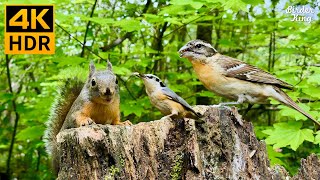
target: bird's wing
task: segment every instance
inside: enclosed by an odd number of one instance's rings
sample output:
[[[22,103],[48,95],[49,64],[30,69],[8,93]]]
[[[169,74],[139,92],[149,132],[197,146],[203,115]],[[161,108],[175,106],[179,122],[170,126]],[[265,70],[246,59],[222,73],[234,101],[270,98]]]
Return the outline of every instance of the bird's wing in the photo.
[[[197,117],[198,115],[186,101],[170,89],[166,87],[164,87],[163,89],[162,87],[162,92],[170,99],[180,104],[189,111],[190,111],[196,115]]]
[[[280,88],[291,89],[293,89],[293,86],[279,79],[267,72],[254,66],[247,64],[246,63],[230,57],[226,56],[221,56],[218,61],[219,65],[224,68],[225,72],[226,72],[226,76],[231,77],[237,78],[242,80],[261,83],[274,85]]]

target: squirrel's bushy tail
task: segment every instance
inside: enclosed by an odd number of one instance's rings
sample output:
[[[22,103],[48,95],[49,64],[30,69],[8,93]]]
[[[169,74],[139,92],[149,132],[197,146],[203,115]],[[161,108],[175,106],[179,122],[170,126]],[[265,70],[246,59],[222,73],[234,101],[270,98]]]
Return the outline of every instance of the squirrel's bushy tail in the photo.
[[[46,147],[46,150],[49,155],[51,155],[52,161],[52,165],[55,172],[53,173],[57,174],[59,169],[59,160],[57,154],[57,144],[56,137],[59,132],[72,105],[80,93],[83,87],[84,83],[80,80],[76,78],[72,78],[67,80],[64,85],[59,88],[57,98],[56,96],[55,101],[52,105],[50,114],[48,120],[46,124],[47,127],[45,132],[44,139]]]

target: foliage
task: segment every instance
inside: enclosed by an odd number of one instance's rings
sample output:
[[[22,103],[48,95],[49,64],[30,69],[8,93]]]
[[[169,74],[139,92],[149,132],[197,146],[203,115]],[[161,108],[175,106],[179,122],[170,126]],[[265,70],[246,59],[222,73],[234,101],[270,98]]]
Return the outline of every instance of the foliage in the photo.
[[[268,129],[262,132],[269,135],[265,142],[268,144],[274,144],[273,147],[274,149],[288,146],[293,150],[295,150],[306,140],[310,142],[314,142],[314,138],[313,131],[309,129],[301,129],[302,123],[303,122],[297,122],[291,121],[287,123],[278,123],[274,124],[274,130]]]
[[[201,85],[194,73],[191,65],[188,60],[179,58],[178,49],[189,40],[197,38],[197,26],[205,24],[213,27],[212,43],[221,53],[234,57],[271,72],[281,79],[295,86],[295,90],[286,92],[296,101],[300,101],[299,105],[317,119],[320,120],[320,53],[320,32],[318,15],[314,14],[312,23],[291,21],[293,15],[284,13],[289,5],[297,6],[306,5],[316,7],[316,1],[291,1],[213,0],[195,0],[181,1],[177,0],[145,1],[98,1],[92,16],[90,14],[96,0],[67,0],[43,1],[18,0],[17,4],[42,3],[46,2],[55,4],[56,22],[73,36],[85,44],[85,49],[78,41],[71,37],[62,29],[56,26],[56,53],[52,55],[8,55],[12,92],[10,92],[6,66],[6,56],[0,50],[0,80],[4,83],[0,83],[0,115],[1,119],[0,140],[0,173],[5,173],[16,116],[18,114],[17,134],[15,138],[10,165],[11,176],[21,179],[50,179],[54,177],[50,172],[48,156],[45,152],[42,137],[50,107],[56,94],[57,85],[71,76],[87,77],[89,60],[94,60],[101,68],[105,67],[105,61],[100,58],[110,59],[119,78],[121,101],[121,116],[123,120],[128,119],[135,123],[161,118],[161,113],[151,106],[141,81],[131,76],[132,72],[152,73],[157,75],[173,90],[182,96],[190,105],[196,105],[196,97],[205,97],[211,105],[227,100],[205,90],[197,91],[196,85]],[[319,153],[320,131],[316,131],[313,123],[297,112],[272,101],[272,105],[255,105],[245,118],[253,121],[257,136],[267,142],[271,164],[279,163],[285,166],[292,174],[296,172],[301,158],[305,157],[311,153]],[[0,16],[0,40],[4,40],[4,16]],[[4,14],[4,5],[7,1],[1,0],[0,5],[0,13]],[[0,41],[0,48],[3,49],[3,41]],[[240,110],[245,110],[245,106],[241,106]],[[17,104],[15,109],[13,103]]]

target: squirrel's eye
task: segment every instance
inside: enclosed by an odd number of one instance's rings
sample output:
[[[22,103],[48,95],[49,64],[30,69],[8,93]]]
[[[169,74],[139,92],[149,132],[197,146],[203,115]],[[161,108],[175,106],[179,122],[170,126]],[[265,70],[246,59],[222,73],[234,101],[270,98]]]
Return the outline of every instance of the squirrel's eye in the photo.
[[[95,86],[96,84],[96,82],[93,78],[91,82],[92,86]]]
[[[118,80],[116,79],[115,83],[118,84]]]
[[[197,44],[196,46],[197,48],[201,48],[203,46],[201,44]]]

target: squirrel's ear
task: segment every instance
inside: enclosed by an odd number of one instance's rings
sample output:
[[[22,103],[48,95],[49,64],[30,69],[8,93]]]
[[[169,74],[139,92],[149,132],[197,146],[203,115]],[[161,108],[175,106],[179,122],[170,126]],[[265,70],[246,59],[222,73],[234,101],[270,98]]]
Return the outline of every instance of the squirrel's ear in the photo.
[[[112,65],[110,61],[108,59],[107,61],[107,70],[112,71],[114,71],[112,69]]]
[[[90,77],[94,74],[95,70],[95,66],[93,62],[94,61],[91,61],[89,67],[89,77]]]

